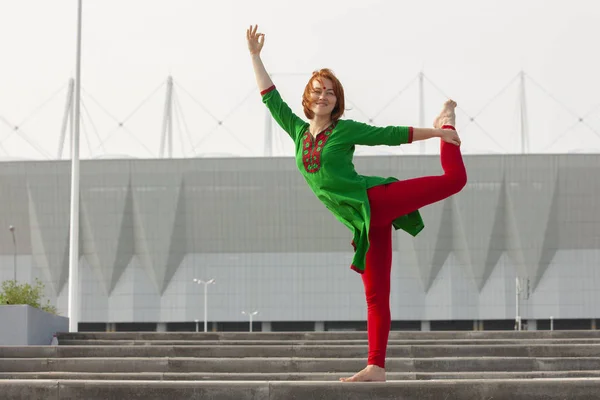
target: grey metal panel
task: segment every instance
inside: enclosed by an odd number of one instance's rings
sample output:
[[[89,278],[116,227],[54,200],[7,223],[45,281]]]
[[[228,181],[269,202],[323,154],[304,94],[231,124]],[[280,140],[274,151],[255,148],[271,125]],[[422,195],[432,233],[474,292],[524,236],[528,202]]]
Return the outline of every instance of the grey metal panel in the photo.
[[[28,201],[26,204],[29,208],[31,236],[32,254],[38,267],[44,270],[50,285],[56,294],[60,292],[67,281],[68,273],[69,210],[70,200],[70,187],[69,180],[70,172],[66,167],[66,163],[33,163],[28,165],[27,178]]]
[[[178,164],[153,161],[146,161],[141,164],[131,164],[131,180],[134,216],[134,236],[136,253],[142,264],[148,271],[159,292],[163,292],[171,277],[181,261],[185,252],[185,246],[177,246],[173,250],[172,243],[181,243],[183,239],[182,235],[185,230],[175,230],[176,219],[181,226],[181,217],[177,220],[177,215],[183,213],[183,183]]]
[[[449,254],[451,249],[452,236],[447,232],[452,229],[451,210],[449,200],[445,200],[422,209],[421,213],[427,225],[427,229],[422,231],[415,239],[406,238],[406,240],[411,240],[415,252],[417,256],[418,264],[423,285],[428,291]]]
[[[545,267],[541,263],[544,241],[551,217],[550,213],[555,193],[558,189],[556,185],[557,180],[556,176],[558,172],[556,158],[534,156],[530,157],[516,158],[511,161],[513,165],[506,169],[506,191],[508,204],[507,211],[511,219],[511,229],[510,234],[516,241],[514,250],[518,255],[521,273],[533,278],[536,283],[543,274]]]
[[[123,172],[126,168],[126,164],[116,162],[95,170],[91,168],[82,174],[80,187],[81,197],[81,227],[82,247],[80,251],[101,277],[106,292],[110,293],[134,254],[134,241],[132,199],[129,174]]]
[[[12,224],[15,228],[15,234],[17,254],[31,254],[30,214],[28,209],[22,206],[28,204],[28,197],[27,182],[26,178],[27,168],[24,164],[2,163],[0,170],[0,204],[2,208],[2,212],[0,212],[0,255],[13,255],[14,250],[13,238],[8,228]]]
[[[82,319],[89,322],[172,321],[202,319],[202,288],[190,282],[192,278],[217,278],[217,284],[209,288],[212,319],[242,321],[241,309],[258,308],[264,320],[362,320],[366,315],[360,275],[348,269],[352,255],[349,231],[329,214],[307,187],[291,158],[257,159],[116,160],[82,162],[81,233]],[[525,317],[596,317],[600,304],[600,235],[598,155],[465,156],[470,181],[462,192],[447,200],[421,209],[427,228],[415,239],[401,231],[394,233],[394,265],[392,275],[392,314],[394,319],[514,318],[515,296],[514,279],[517,274],[531,278],[533,293],[523,304]],[[4,162],[0,174],[0,224],[19,224],[19,263],[33,260],[24,277],[40,277],[49,287],[48,295],[66,311],[66,292],[70,166],[68,162]],[[441,173],[438,156],[357,157],[356,170],[367,175],[395,176],[401,179]],[[0,229],[0,270],[4,279],[12,276],[12,239],[5,228]]]
[[[600,248],[600,236],[598,227],[600,223],[600,215],[598,211],[600,206],[600,179],[597,173],[600,167],[596,161],[595,167],[575,165],[562,165],[559,174],[559,186],[561,190],[557,196],[558,223],[561,227],[559,234],[559,243],[561,248],[585,249],[590,248]]]
[[[515,314],[515,284],[516,272],[506,254],[499,258],[498,263],[486,281],[484,287],[481,289],[479,297],[479,313],[480,319],[507,319],[514,318]]]
[[[189,214],[197,224],[190,226],[189,235],[191,239],[189,251],[194,252],[219,251],[226,252],[241,252],[264,251],[273,252],[346,250],[351,249],[350,238],[340,236],[348,230],[339,224],[307,188],[306,184],[297,172],[277,169],[278,164],[264,168],[259,172],[241,165],[238,170],[222,170],[207,172],[188,172],[185,177],[187,190],[186,203],[189,208]],[[250,160],[248,164],[251,165],[256,161]]]
[[[455,224],[461,227],[460,232],[465,238],[459,238],[457,231],[455,237],[465,244],[468,257],[468,264],[480,291],[492,272],[504,250],[499,244],[504,239],[505,229],[504,221],[505,207],[503,187],[504,163],[504,158],[489,158],[477,157],[469,162],[468,179],[468,185],[458,194],[454,198],[457,205],[455,215]],[[462,243],[460,247],[455,242],[454,247],[462,250]]]
[[[87,321],[109,321],[108,314],[109,307],[108,296],[105,284],[105,278],[97,268],[93,268],[85,257],[80,261],[81,297],[81,307],[80,312],[83,312]]]

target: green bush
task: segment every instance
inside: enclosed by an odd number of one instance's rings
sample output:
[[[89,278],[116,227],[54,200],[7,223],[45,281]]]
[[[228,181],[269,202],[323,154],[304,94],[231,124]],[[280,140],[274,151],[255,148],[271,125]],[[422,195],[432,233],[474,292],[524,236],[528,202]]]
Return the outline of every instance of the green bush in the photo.
[[[33,286],[27,283],[19,284],[13,280],[4,281],[1,285],[0,298],[0,305],[29,305],[47,312],[58,315],[56,307],[51,305],[49,300],[47,300],[46,304],[41,304],[43,291],[45,286],[39,279],[36,279],[35,286]]]

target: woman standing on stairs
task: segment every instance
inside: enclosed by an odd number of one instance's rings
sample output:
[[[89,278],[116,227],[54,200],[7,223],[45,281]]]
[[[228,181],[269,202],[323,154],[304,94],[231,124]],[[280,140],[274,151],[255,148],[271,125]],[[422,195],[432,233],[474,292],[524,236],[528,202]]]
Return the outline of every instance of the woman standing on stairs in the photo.
[[[414,237],[425,227],[418,210],[422,207],[444,199],[458,192],[465,186],[467,179],[460,149],[460,139],[454,128],[456,103],[450,100],[445,103],[441,113],[434,122],[434,128],[418,128],[395,126],[377,127],[350,120],[340,119],[344,112],[344,93],[342,85],[330,70],[324,69],[314,72],[306,85],[302,99],[303,111],[309,123],[296,116],[282,99],[259,57],[264,44],[264,34],[257,32],[257,26],[247,29],[247,41],[257,82],[263,101],[276,121],[289,135],[295,144],[297,166],[311,189],[337,219],[351,230],[355,252],[351,268],[361,274],[365,290],[367,304],[368,344],[368,366],[353,376],[341,381],[385,381],[385,359],[391,321],[389,301],[392,254],[392,228],[403,229]],[[441,139],[441,163],[444,175],[423,177],[401,181],[397,179],[358,175],[352,162],[355,145],[399,145],[437,137]]]

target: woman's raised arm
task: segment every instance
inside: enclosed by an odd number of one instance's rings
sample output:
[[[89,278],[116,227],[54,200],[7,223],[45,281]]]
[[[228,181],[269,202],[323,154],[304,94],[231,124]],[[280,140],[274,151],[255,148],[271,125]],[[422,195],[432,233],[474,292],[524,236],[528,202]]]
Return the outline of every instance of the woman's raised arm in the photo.
[[[260,53],[264,45],[265,35],[257,32],[258,27],[256,24],[253,28],[251,25],[247,32],[247,36],[248,48],[251,54],[254,71],[259,90],[262,92],[272,87],[273,83],[265,68],[260,56]]]

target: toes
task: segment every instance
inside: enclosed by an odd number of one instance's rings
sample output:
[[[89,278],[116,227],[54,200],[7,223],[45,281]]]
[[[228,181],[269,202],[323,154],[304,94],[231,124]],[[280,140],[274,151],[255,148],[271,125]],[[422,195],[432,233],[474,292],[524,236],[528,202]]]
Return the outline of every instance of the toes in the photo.
[[[454,100],[450,99],[448,99],[444,104],[444,108],[447,109],[454,109],[457,105],[457,104]]]
[[[357,373],[350,377],[344,378],[340,378],[340,381],[345,382],[360,382],[365,381],[365,377],[363,375],[362,371],[358,373]]]

